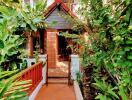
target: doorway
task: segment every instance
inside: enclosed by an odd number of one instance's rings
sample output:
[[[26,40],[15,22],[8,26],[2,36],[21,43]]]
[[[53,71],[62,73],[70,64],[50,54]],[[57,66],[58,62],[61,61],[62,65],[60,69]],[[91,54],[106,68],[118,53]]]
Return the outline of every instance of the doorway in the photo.
[[[68,58],[71,53],[71,51],[69,47],[68,48],[68,44],[67,40],[64,36],[58,35],[58,54],[59,58],[58,56],[59,59],[57,60],[62,61],[68,61]]]

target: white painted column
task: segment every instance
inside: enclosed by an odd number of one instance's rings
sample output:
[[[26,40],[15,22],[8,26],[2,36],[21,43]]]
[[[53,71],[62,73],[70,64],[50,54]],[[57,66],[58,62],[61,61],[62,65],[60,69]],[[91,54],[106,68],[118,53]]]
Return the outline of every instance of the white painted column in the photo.
[[[77,55],[71,55],[71,78],[75,80],[76,79],[76,75],[79,71],[80,73],[80,69],[79,56]]]
[[[44,67],[43,65],[42,72],[43,80],[43,84],[47,83],[46,82],[46,76],[47,66],[47,62]],[[39,55],[39,60],[45,62],[46,62],[47,58],[47,54],[43,55]]]

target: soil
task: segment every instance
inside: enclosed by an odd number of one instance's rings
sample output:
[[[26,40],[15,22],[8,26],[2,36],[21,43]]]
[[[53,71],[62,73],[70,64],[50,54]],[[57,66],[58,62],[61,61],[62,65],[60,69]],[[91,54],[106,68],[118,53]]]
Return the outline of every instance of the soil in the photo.
[[[96,91],[92,86],[92,84],[91,84],[93,80],[92,77],[93,69],[93,65],[88,66],[87,68],[83,68],[83,78],[82,82],[83,90],[84,100],[94,100]]]

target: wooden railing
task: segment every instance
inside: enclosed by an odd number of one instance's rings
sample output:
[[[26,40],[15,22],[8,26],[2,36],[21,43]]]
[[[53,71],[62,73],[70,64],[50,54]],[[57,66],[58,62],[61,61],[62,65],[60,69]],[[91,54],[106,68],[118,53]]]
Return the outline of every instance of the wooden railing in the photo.
[[[22,71],[14,76],[12,77],[17,77],[17,80],[21,80],[19,81],[24,80],[31,80],[31,85],[30,85],[28,90],[25,92],[28,92],[29,96],[30,95],[42,80],[43,79],[42,74],[42,68],[44,64],[45,66],[46,62],[43,64],[43,62],[39,62],[37,63]]]

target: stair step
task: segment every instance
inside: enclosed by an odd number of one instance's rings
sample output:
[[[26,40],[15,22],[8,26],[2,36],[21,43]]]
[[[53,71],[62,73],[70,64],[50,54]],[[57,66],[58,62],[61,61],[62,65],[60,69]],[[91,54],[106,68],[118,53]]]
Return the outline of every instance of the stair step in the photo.
[[[48,84],[59,84],[57,83],[62,84],[67,84],[68,82],[68,78],[48,78]]]

